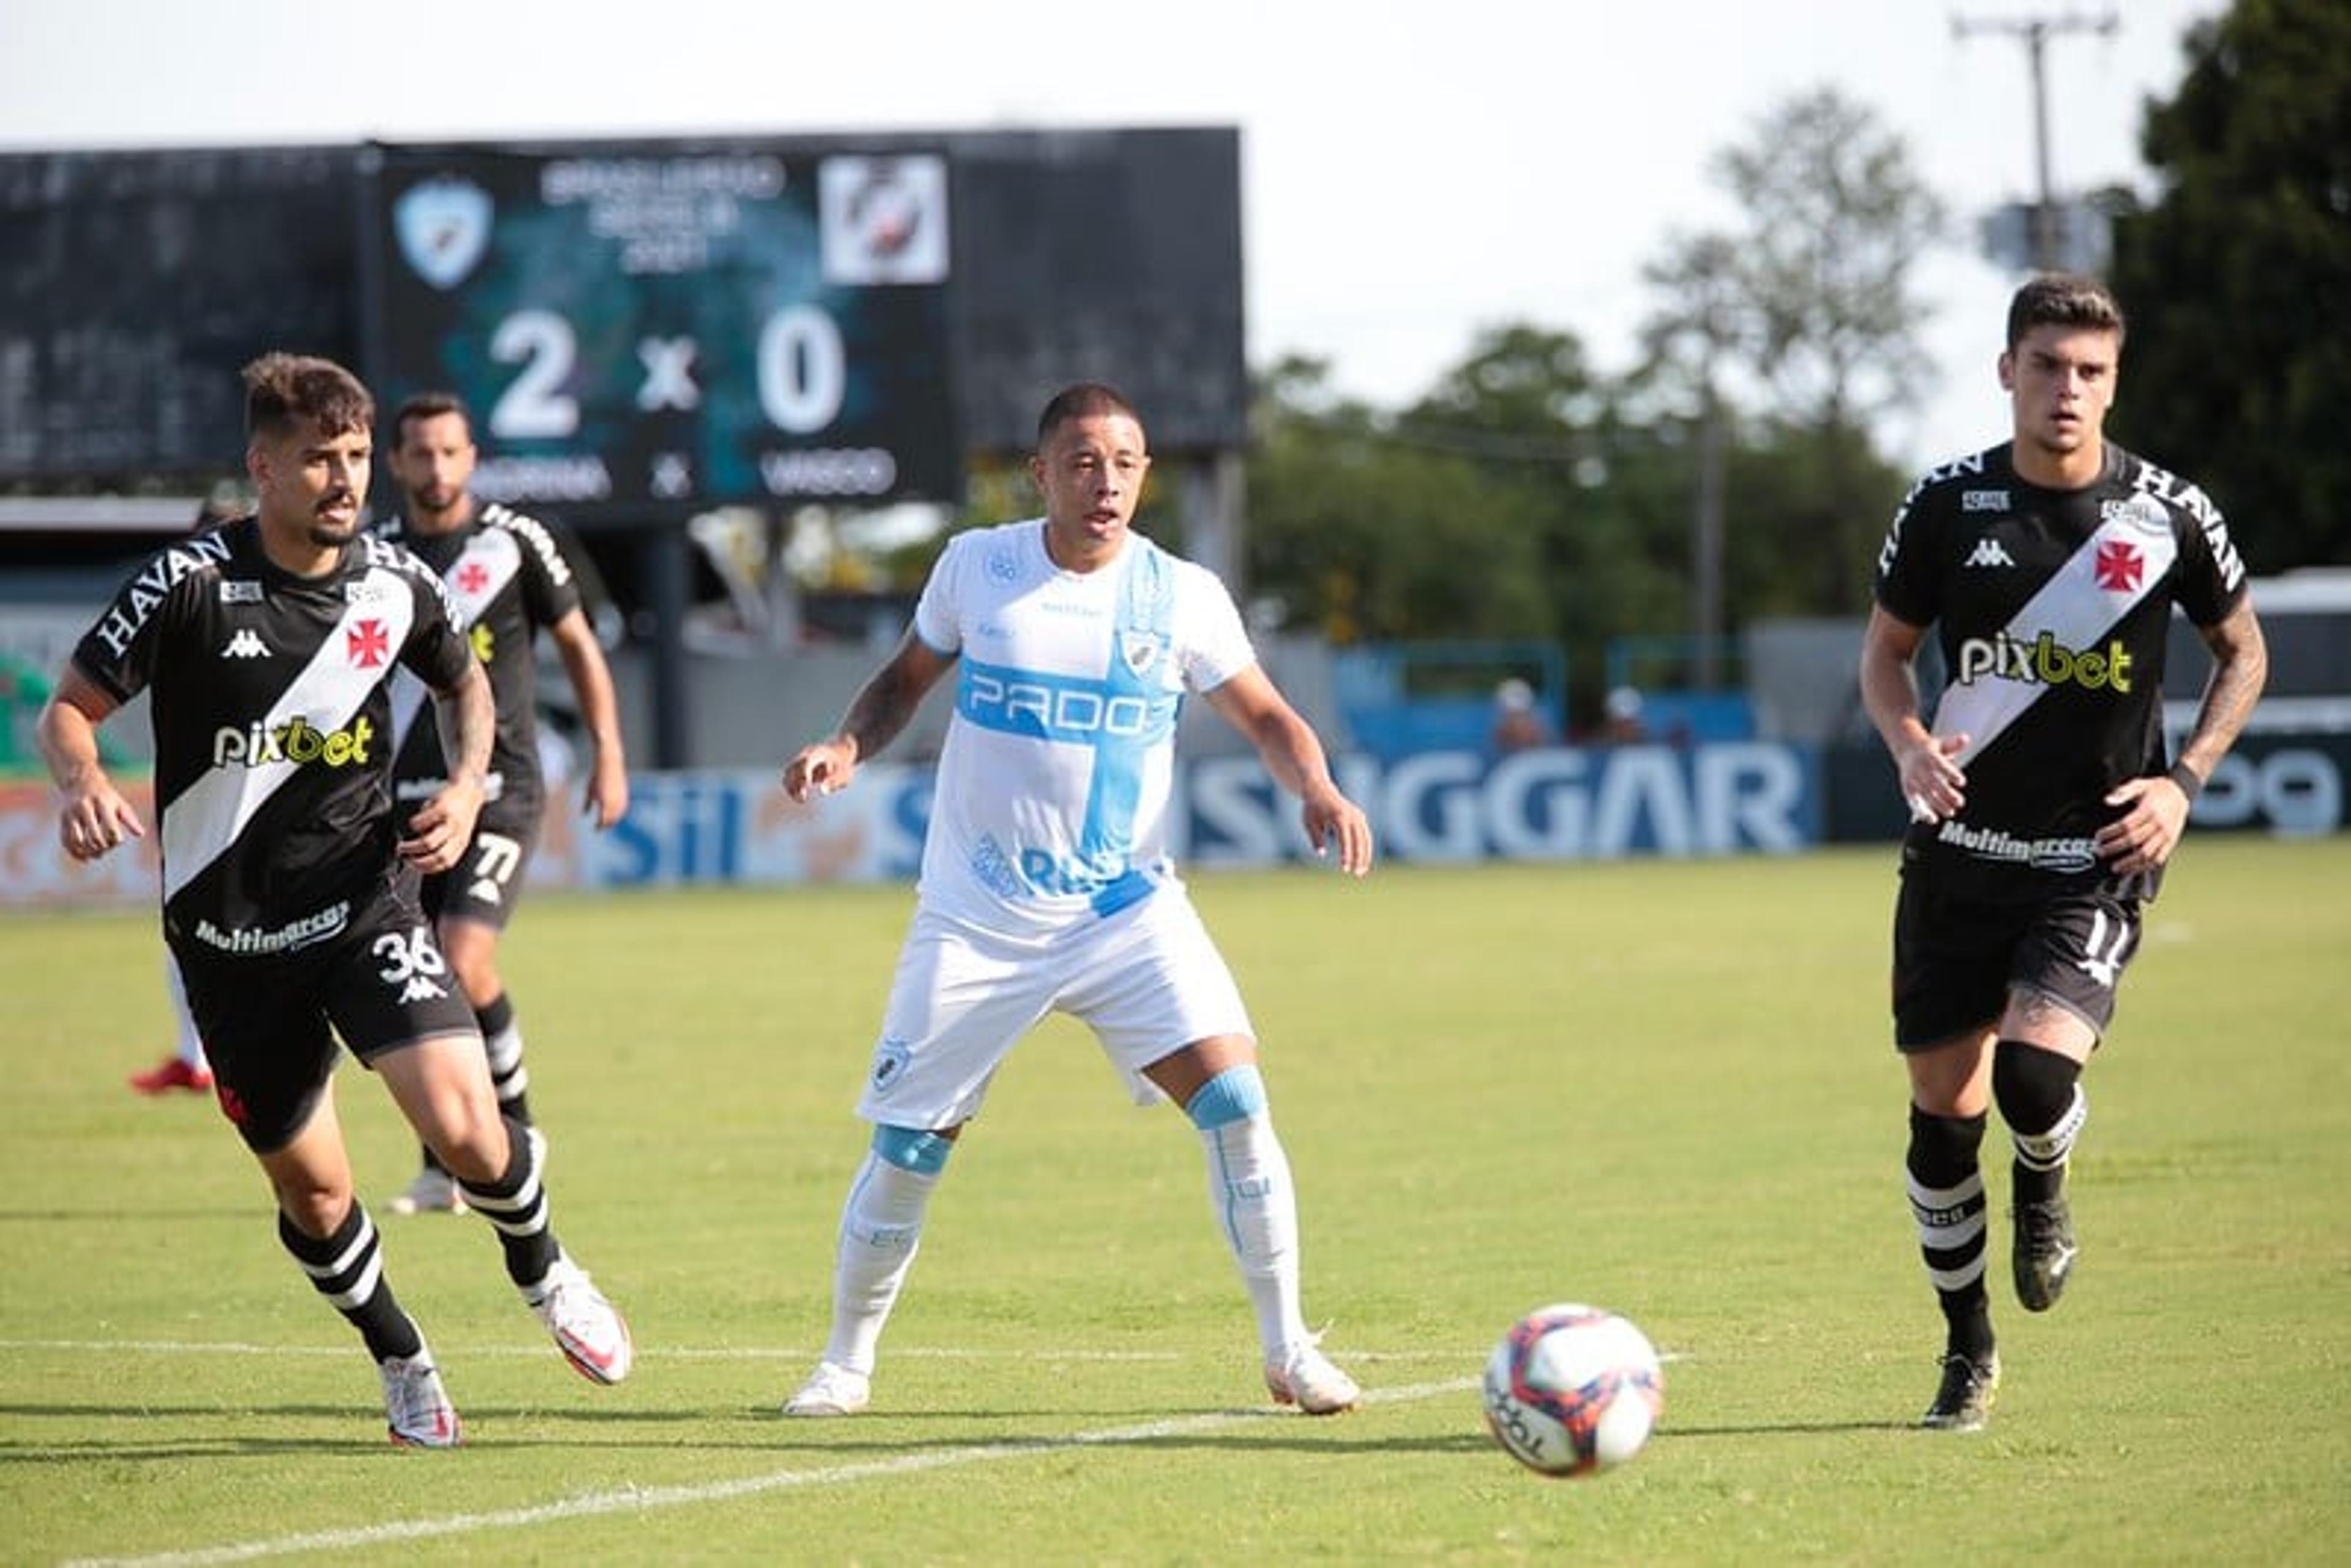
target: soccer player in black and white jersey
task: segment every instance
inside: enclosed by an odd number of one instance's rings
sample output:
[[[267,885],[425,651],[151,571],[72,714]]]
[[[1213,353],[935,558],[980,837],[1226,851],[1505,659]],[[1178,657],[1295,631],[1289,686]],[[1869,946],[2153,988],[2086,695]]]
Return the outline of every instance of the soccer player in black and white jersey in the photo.
[[[442,946],[475,1011],[501,1111],[508,1119],[531,1126],[523,1036],[496,961],[499,939],[524,890],[526,871],[538,840],[544,806],[536,712],[536,634],[545,628],[566,669],[592,750],[585,808],[598,829],[610,829],[627,810],[628,781],[613,685],[563,542],[548,524],[497,504],[479,502],[469,488],[478,458],[468,412],[455,395],[435,391],[407,399],[395,414],[391,469],[403,495],[403,512],[381,528],[440,573],[465,632],[488,674],[497,720],[484,807],[462,858],[449,869],[425,877],[423,896]],[[395,702],[395,792],[403,812],[418,811],[442,789],[448,773],[436,725],[415,721],[418,694],[412,685]],[[463,1194],[427,1145],[418,1176],[391,1204],[398,1214],[462,1210]]]
[[[357,1196],[332,1093],[338,1038],[373,1071],[496,1228],[509,1277],[578,1371],[607,1385],[628,1375],[632,1353],[625,1322],[556,1240],[532,1141],[499,1116],[475,1019],[417,904],[417,874],[451,865],[473,834],[495,723],[488,686],[434,576],[405,550],[359,533],[372,455],[373,400],[345,369],[323,359],[270,353],[246,367],[248,460],[258,513],[171,545],[139,567],[77,647],[37,724],[40,747],[60,796],[60,838],[69,856],[92,861],[147,830],[99,760],[97,727],[141,689],[150,694],[164,930],[210,1055],[219,1105],[257,1157],[277,1197],[277,1236],[316,1288],[353,1324],[380,1367],[392,1438],[405,1446],[454,1447],[462,1434],[430,1349],[390,1287],[377,1230]],[[430,685],[458,762],[446,787],[401,828],[390,797],[390,680],[403,666]]]
[[[2220,510],[2195,486],[2105,439],[2126,330],[2121,308],[2104,285],[2074,275],[2040,275],[2013,295],[1998,374],[2011,404],[2012,439],[1927,474],[1898,509],[1882,549],[1860,663],[1860,690],[1911,810],[1892,935],[1894,1037],[1908,1070],[1911,1098],[1906,1184],[1926,1267],[1948,1325],[1938,1389],[1921,1424],[1962,1432],[1983,1427],[2000,1374],[1985,1279],[1989,1207],[1978,1152],[1995,1104],[2011,1138],[2011,1275],[2025,1310],[2048,1311],[2065,1289],[2077,1252],[2065,1183],[2068,1158],[2087,1116],[2079,1076],[2116,1011],[2116,988],[2199,790],[2241,733],[2266,680],[2267,654],[2242,567]],[[2214,658],[2199,712],[2176,759],[2167,759],[2161,695],[2168,628],[2175,606],[2195,625]],[[1928,727],[1913,659],[1932,626],[1950,675]]]

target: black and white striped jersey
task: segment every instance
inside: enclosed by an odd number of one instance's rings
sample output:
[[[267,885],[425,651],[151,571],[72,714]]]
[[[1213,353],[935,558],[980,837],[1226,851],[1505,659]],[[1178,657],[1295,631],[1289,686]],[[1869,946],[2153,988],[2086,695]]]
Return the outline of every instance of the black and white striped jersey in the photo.
[[[419,532],[396,517],[381,526],[381,537],[402,544],[440,574],[459,619],[490,679],[497,717],[489,792],[501,821],[512,821],[539,811],[543,789],[538,751],[535,633],[581,606],[580,589],[558,530],[542,521],[493,502],[481,507],[468,524],[438,535]],[[395,698],[396,789],[403,816],[437,791],[446,773],[439,735],[427,712],[416,722],[422,692],[404,680]]]
[[[365,536],[347,545],[335,569],[315,579],[289,575],[266,558],[257,519],[249,517],[172,544],[139,567],[75,649],[74,664],[120,701],[148,691],[155,750],[154,784],[167,931],[227,953],[284,952],[337,934],[356,900],[383,880],[396,854],[391,779],[391,676],[402,666],[440,689],[462,678],[470,653],[438,579],[409,552]]]
[[[1894,517],[1877,564],[1876,603],[1911,626],[1934,626],[1949,680],[1935,706],[1935,733],[1972,737],[1957,759],[1967,773],[1966,807],[1957,819],[1911,827],[1904,863],[1934,865],[1951,892],[1994,898],[2100,873],[2089,841],[2116,812],[2103,799],[2120,781],[2166,771],[2161,692],[2168,625],[2175,604],[2200,627],[2223,620],[2245,593],[2246,576],[2220,510],[2194,486],[2108,442],[2101,476],[2076,491],[2048,491],[2017,475],[2008,443],[1934,470],[1918,481]]]

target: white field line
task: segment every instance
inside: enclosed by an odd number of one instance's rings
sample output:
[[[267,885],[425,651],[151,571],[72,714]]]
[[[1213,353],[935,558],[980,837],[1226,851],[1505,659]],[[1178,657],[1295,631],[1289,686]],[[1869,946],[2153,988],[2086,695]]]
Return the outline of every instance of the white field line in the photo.
[[[779,1491],[831,1487],[979,1463],[1024,1458],[1071,1448],[1120,1447],[1270,1419],[1305,1419],[1270,1409],[1230,1410],[1063,1436],[1013,1439],[852,1464],[777,1471],[720,1482],[600,1491],[522,1508],[347,1527],[139,1557],[77,1560],[67,1568],[188,1568],[277,1556],[446,1538],[486,1531],[518,1530],[559,1521],[727,1501]],[[1440,1382],[1366,1391],[1366,1405],[1406,1403],[1474,1389],[1477,1378],[1457,1378]]]
[[[15,1352],[232,1355],[348,1357],[360,1353],[349,1342],[329,1345],[266,1344],[238,1342],[214,1342],[0,1339],[0,1354]],[[891,1359],[1023,1361],[1098,1363],[1176,1363],[1186,1358],[1180,1353],[1168,1351],[892,1346]],[[820,1347],[639,1347],[637,1364],[664,1361],[813,1361]],[[1378,1364],[1422,1362],[1465,1363],[1483,1360],[1477,1353],[1464,1350],[1365,1351],[1347,1349],[1334,1358],[1348,1363]],[[528,1343],[466,1344],[436,1343],[436,1361],[505,1356],[539,1358],[548,1354],[544,1341]]]

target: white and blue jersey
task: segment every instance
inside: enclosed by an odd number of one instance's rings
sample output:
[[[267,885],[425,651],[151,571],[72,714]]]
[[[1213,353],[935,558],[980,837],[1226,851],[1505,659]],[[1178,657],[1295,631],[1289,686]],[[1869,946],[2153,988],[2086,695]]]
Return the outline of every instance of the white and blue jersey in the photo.
[[[926,908],[1007,936],[1040,937],[1113,914],[1176,879],[1165,842],[1176,718],[1186,693],[1211,690],[1257,661],[1232,596],[1212,573],[1134,535],[1113,564],[1087,574],[1062,570],[1048,557],[1041,518],[961,533],[937,561],[915,611],[914,632],[935,652],[958,657],[954,713],[940,758],[918,891]]]

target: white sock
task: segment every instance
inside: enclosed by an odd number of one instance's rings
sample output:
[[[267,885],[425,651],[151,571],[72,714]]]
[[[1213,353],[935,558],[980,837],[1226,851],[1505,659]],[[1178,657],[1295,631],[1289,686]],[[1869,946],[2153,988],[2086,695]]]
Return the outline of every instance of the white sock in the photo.
[[[869,1376],[875,1365],[879,1338],[917,1249],[925,1212],[940,1176],[911,1172],[868,1151],[845,1202],[839,1234],[832,1326],[822,1359]]]
[[[1269,1116],[1261,1112],[1200,1132],[1206,1150],[1210,1197],[1218,1228],[1232,1251],[1257,1316],[1261,1343],[1268,1360],[1278,1360],[1292,1346],[1311,1340],[1301,1301],[1299,1228],[1290,1166]]]

